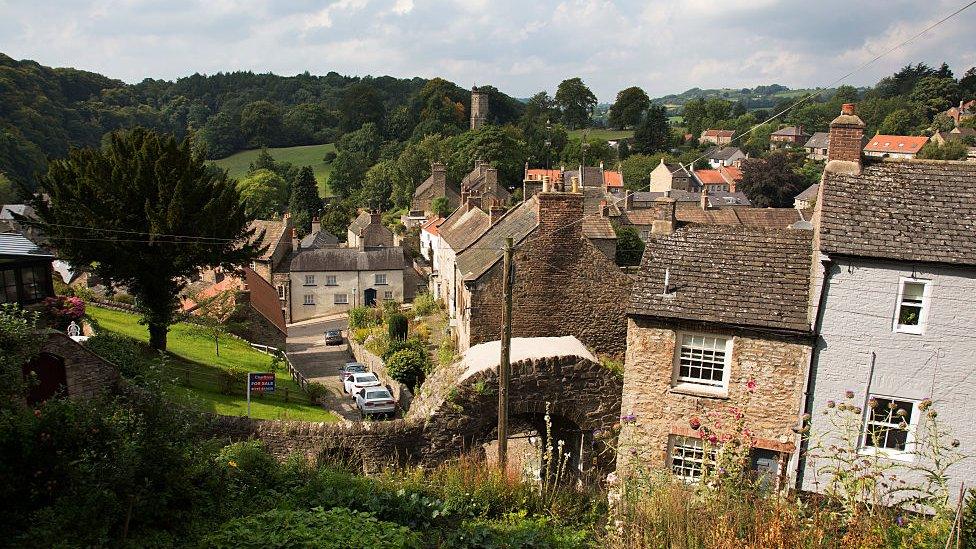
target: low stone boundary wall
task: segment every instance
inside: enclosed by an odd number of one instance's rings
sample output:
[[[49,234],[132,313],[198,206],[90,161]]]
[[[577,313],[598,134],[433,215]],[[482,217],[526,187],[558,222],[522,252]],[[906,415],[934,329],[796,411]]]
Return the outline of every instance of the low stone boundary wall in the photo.
[[[366,366],[370,371],[374,372],[383,384],[390,388],[393,396],[397,401],[400,408],[404,411],[408,411],[413,400],[413,395],[407,386],[393,379],[389,374],[382,359],[369,351],[362,345],[350,338],[348,338],[349,349],[357,361]]]

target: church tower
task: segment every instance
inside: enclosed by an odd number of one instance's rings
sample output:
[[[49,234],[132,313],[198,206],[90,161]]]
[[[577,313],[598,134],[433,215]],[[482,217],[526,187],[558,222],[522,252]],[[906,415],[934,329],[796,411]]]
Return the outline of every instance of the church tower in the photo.
[[[475,85],[471,91],[471,107],[470,128],[473,130],[477,129],[484,125],[487,119],[489,106],[488,94],[480,90]]]

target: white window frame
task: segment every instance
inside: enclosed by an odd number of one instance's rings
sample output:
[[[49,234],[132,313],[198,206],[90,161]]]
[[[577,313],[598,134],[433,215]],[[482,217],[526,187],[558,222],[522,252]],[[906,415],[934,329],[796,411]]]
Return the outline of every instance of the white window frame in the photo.
[[[920,334],[924,333],[927,321],[928,314],[931,304],[932,280],[907,277],[900,277],[893,321],[893,331],[897,333],[916,334]],[[921,307],[918,323],[914,325],[904,325],[899,322],[900,318],[906,284],[921,284],[923,288]]]
[[[282,285],[278,285],[277,288],[277,292],[279,300],[281,300],[285,299],[285,287]]]
[[[315,284],[315,275],[313,274],[308,274],[304,275],[304,282],[303,286],[314,286]]]
[[[313,294],[304,294],[303,299],[303,305],[310,306],[314,306],[315,304],[315,295]]]
[[[384,291],[384,298],[383,296],[384,301],[391,300],[395,299],[392,291],[386,290],[388,291]]]
[[[337,279],[337,275],[325,275],[325,280],[324,285],[327,286],[338,286]]]
[[[667,466],[671,473],[685,482],[694,483],[699,482],[705,470],[706,462],[710,454],[713,463],[715,458],[715,448],[709,448],[705,441],[697,437],[671,434],[668,438]],[[675,465],[676,458],[682,460],[682,465]],[[684,465],[686,463],[691,465]]]
[[[733,345],[733,337],[721,335],[690,332],[678,332],[676,335],[674,356],[673,360],[672,389],[678,392],[690,392],[707,396],[724,397],[728,395],[729,378],[731,377],[731,360]],[[680,374],[682,354],[682,348],[685,347],[684,340],[686,338],[705,338],[725,341],[723,375],[720,383],[710,382],[701,378],[683,377]],[[704,351],[719,349],[703,349]]]
[[[375,273],[374,276],[374,285],[388,285],[388,279],[387,274],[383,273]],[[382,281],[380,280],[382,276]]]
[[[872,421],[872,408],[865,407],[860,431],[859,452],[866,455],[880,455],[892,459],[902,461],[911,461],[915,459],[917,442],[916,435],[920,413],[919,406],[920,401],[914,399],[880,394],[870,394],[869,398],[883,399],[912,404],[912,411],[907,421],[908,427],[906,433],[905,449],[901,450],[893,448],[878,447],[867,444],[867,432],[869,424],[891,427],[896,427],[901,423]]]
[[[347,305],[349,302],[348,298],[348,294],[344,293],[338,293],[334,295],[334,305]]]

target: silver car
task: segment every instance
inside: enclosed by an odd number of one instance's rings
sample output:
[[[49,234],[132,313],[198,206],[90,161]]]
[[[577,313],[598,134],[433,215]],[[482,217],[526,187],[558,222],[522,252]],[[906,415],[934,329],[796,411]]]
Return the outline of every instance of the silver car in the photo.
[[[344,382],[344,390],[353,398],[355,398],[355,394],[362,388],[380,386],[381,384],[375,374],[367,372],[368,373],[354,373],[348,376]]]
[[[366,387],[358,391],[355,395],[355,401],[360,414],[364,417],[377,414],[387,414],[391,415],[395,412],[396,403],[393,397],[387,389],[380,387]]]

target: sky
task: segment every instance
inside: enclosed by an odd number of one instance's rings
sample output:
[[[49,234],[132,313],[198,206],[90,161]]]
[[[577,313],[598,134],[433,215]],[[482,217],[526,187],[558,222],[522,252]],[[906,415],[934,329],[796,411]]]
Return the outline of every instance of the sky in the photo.
[[[191,74],[245,70],[291,75],[298,73],[443,77],[463,87],[488,83],[515,97],[527,97],[543,89],[553,93],[561,80],[579,75],[601,101],[611,102],[618,90],[637,84],[654,97],[698,87],[747,87],[776,83],[795,88],[824,86],[965,4],[964,0],[886,1],[816,0],[679,0],[675,1],[601,0],[536,1],[528,0],[174,0],[153,2],[137,0],[0,0],[0,52],[17,59],[32,59],[49,66],[72,66],[135,83],[147,77],[173,79]],[[949,64],[958,76],[976,63],[976,12],[976,5],[844,82],[869,86],[908,63]]]

